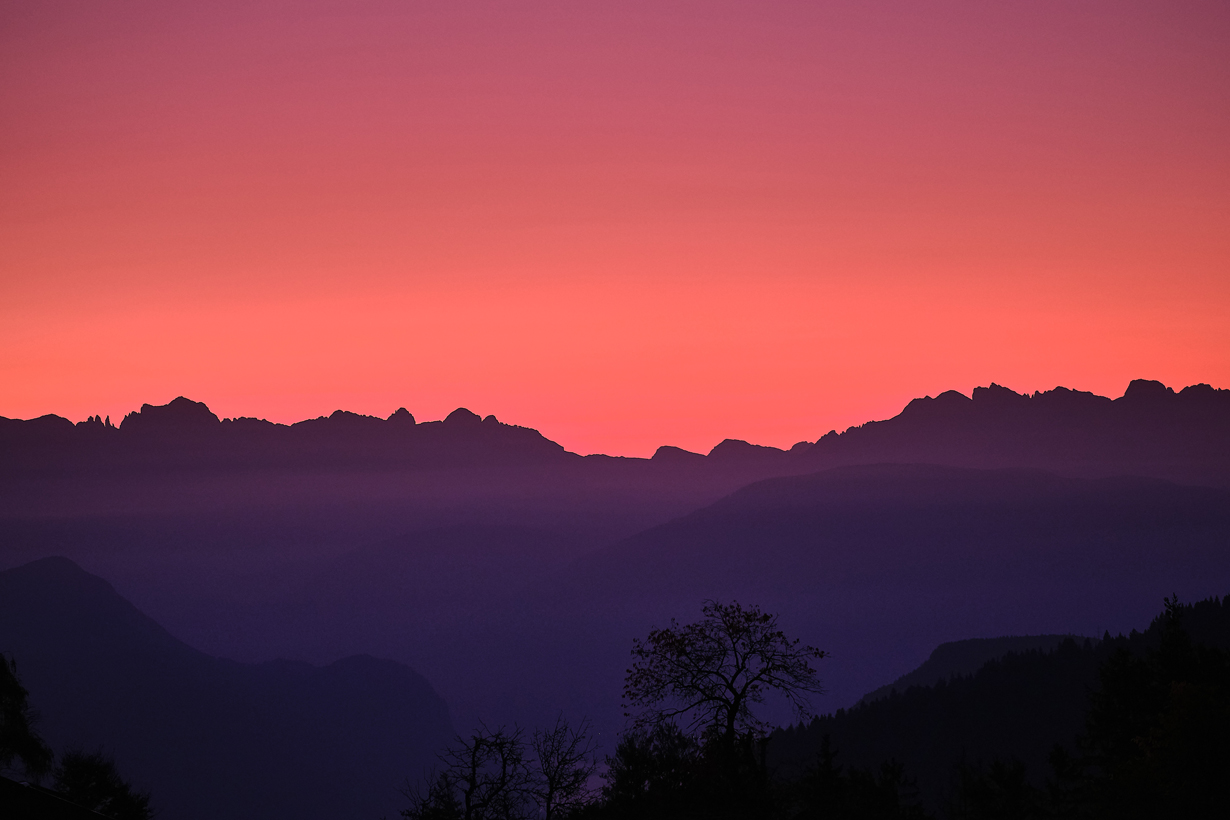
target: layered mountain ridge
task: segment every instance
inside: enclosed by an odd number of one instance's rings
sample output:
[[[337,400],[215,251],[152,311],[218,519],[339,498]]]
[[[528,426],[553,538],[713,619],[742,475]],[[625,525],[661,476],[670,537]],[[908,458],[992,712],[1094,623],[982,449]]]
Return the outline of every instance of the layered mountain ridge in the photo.
[[[1061,388],[1026,396],[994,384],[974,389],[970,398],[955,391],[911,401],[897,417],[827,434],[801,456],[813,465],[833,466],[884,461],[990,468],[1005,466],[1032,467],[1085,476],[1133,474],[1224,486],[1230,481],[1230,392],[1199,383],[1176,391],[1156,381],[1134,380],[1119,399]]]
[[[461,407],[441,421],[419,423],[403,407],[385,419],[339,410],[328,416],[286,425],[249,417],[220,419],[204,404],[180,396],[165,406],[143,405],[139,411],[127,414],[118,427],[96,416],[75,424],[54,414],[26,421],[0,418],[0,456],[9,466],[39,471],[103,466],[144,468],[165,466],[243,467],[362,466],[404,465],[461,467],[511,463],[526,464],[564,461],[577,457],[532,429],[503,424],[490,414],[485,419]]]
[[[829,467],[863,463],[933,463],[973,467],[1028,466],[1082,475],[1140,474],[1230,487],[1230,391],[1199,383],[1176,391],[1158,381],[1134,380],[1117,400],[1063,387],[1024,395],[996,384],[975,388],[969,397],[954,390],[913,400],[896,416],[829,433],[786,450],[728,438],[703,455],[664,444],[649,461],[656,470],[748,469],[749,477],[810,472]],[[29,420],[0,418],[0,471],[41,473],[117,467],[251,467],[446,468],[570,465],[583,458],[531,428],[512,425],[459,408],[442,420],[420,423],[403,407],[384,419],[344,411],[288,425],[247,417],[220,419],[204,404],[181,397],[163,406],[144,405],[116,426],[96,416],[76,424],[55,414]],[[645,459],[619,458],[618,462],[645,463]],[[609,461],[611,457],[595,455],[588,460]]]

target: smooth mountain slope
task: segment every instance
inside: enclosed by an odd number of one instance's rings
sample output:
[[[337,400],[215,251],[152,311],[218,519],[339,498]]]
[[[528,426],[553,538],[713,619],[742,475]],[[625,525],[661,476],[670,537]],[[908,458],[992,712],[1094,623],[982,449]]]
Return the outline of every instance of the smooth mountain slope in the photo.
[[[1204,560],[1217,558],[1230,520],[1230,492],[1142,478],[1073,479],[1033,470],[979,470],[930,465],[883,465],[835,468],[812,475],[769,479],[752,484],[697,512],[645,532],[579,561],[577,572],[605,580],[603,594],[610,594],[612,579],[624,579],[639,595],[658,590],[673,592],[681,580],[689,586],[727,585],[732,577],[766,577],[800,591],[840,581],[847,592],[865,586],[872,576],[883,574],[918,587],[939,567],[944,581],[1010,581],[1053,576],[1056,570],[1099,572],[1108,577],[1137,577],[1146,569],[1167,575],[1212,569]]]
[[[152,791],[154,804],[162,818],[373,818],[399,807],[398,785],[431,764],[434,752],[452,735],[446,706],[422,677],[402,664],[361,655],[320,667],[284,661],[247,665],[209,657],[181,643],[113,591],[110,585],[64,558],[49,558],[0,573],[0,649],[15,658],[32,704],[42,715],[40,731],[56,749],[104,747],[138,788]]]

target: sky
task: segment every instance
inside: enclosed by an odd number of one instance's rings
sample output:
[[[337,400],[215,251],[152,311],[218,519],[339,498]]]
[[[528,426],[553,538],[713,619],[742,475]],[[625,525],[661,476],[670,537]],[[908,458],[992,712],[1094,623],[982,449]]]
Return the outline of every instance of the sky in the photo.
[[[781,447],[896,412],[913,397],[997,382],[1022,392],[1066,386],[1118,397],[1132,378],[1230,386],[1230,3],[1218,2],[586,2],[312,2],[46,2],[0,4],[0,417],[111,415],[186,394],[220,414],[292,422],[342,409],[383,416],[404,405],[420,420],[439,419],[458,406],[532,428],[576,451],[648,456],[661,443],[705,451],[728,436]]]

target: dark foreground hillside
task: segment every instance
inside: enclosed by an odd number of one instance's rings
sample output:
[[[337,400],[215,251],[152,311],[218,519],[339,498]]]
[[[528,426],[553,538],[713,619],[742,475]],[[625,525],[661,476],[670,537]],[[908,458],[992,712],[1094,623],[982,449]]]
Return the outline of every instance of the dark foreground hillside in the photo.
[[[435,751],[451,738],[452,731],[445,703],[422,677],[404,665],[367,656],[350,657],[322,667],[284,661],[246,665],[207,656],[180,642],[114,592],[110,585],[63,558],[49,558],[0,573],[0,650],[14,659],[32,705],[42,716],[37,729],[56,751],[105,749],[138,789],[150,791],[160,820],[287,817],[372,820],[400,806],[399,784],[432,763]]]
[[[1156,618],[1146,631],[1094,641],[1066,639],[1052,651],[1034,650],[1012,653],[987,663],[972,675],[960,675],[932,686],[917,686],[774,733],[769,745],[771,765],[784,780],[796,780],[827,754],[833,754],[838,765],[877,772],[887,760],[901,764],[905,777],[914,779],[923,805],[946,816],[961,816],[962,777],[984,776],[999,766],[1001,790],[1017,775],[1042,792],[1091,786],[1125,749],[1140,749],[1139,777],[1174,780],[1174,773],[1154,770],[1189,756],[1199,761],[1230,760],[1230,666],[1230,641],[1230,597],[1179,607]],[[1052,755],[1058,745],[1073,759],[1090,763],[1082,772],[1056,772]],[[1216,785],[1194,779],[1187,790],[1206,790]],[[1130,787],[1120,782],[1109,787],[1128,795]],[[1040,793],[1034,813],[1047,814]]]

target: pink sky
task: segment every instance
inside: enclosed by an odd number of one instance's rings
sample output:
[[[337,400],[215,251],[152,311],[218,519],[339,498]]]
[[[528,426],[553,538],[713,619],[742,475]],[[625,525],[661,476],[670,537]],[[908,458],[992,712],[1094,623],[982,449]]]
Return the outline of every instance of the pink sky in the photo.
[[[425,3],[399,2],[31,3],[0,6],[0,416],[122,414],[185,394],[220,413],[292,421],[342,408],[385,416],[401,405],[427,421],[460,406],[534,428],[578,451],[646,455],[665,442],[703,451],[727,436],[781,446],[895,412],[912,397],[996,381],[1023,392],[1063,385],[1118,396],[1132,377],[1230,386],[1230,6],[1223,2],[849,3]]]

